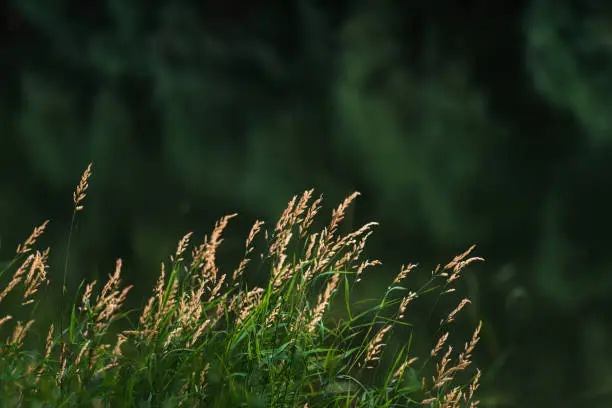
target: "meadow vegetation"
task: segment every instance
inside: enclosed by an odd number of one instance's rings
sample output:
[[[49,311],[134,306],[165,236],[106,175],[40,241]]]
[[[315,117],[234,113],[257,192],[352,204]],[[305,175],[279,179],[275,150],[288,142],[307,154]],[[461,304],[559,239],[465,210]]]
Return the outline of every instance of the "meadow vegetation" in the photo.
[[[455,307],[445,312],[428,354],[416,355],[409,335],[393,348],[386,345],[399,329],[417,330],[407,322],[412,305],[425,295],[456,296],[455,284],[465,266],[481,258],[469,257],[473,247],[436,269],[423,287],[412,290],[401,285],[416,265],[403,266],[378,299],[357,301],[352,296],[357,285],[363,285],[380,261],[363,259],[366,242],[377,223],[369,223],[354,231],[341,235],[339,227],[346,211],[359,193],[350,194],[332,213],[331,220],[315,233],[313,223],[321,207],[322,197],[314,198],[312,189],[292,199],[276,224],[266,231],[263,222],[256,221],[246,239],[243,258],[233,270],[221,270],[215,257],[225,229],[235,214],[222,217],[201,243],[193,243],[192,233],[185,234],[161,270],[150,297],[140,310],[124,310],[131,286],[122,286],[122,262],[119,258],[107,282],[83,282],[76,294],[67,293],[65,268],[62,287],[63,297],[77,300],[69,307],[61,307],[56,321],[48,325],[37,322],[36,311],[49,306],[39,293],[49,283],[48,266],[49,249],[37,249],[37,243],[48,224],[44,222],[18,247],[14,258],[0,273],[0,329],[4,335],[0,348],[0,405],[10,407],[408,407],[476,407],[480,371],[472,367],[472,353],[479,340],[480,323],[460,348],[451,346],[450,325],[470,300],[457,298]],[[74,194],[74,216],[83,210],[91,170],[88,166]],[[249,285],[247,275],[255,262],[270,276],[264,286]],[[9,314],[6,304],[17,305],[17,310]]]

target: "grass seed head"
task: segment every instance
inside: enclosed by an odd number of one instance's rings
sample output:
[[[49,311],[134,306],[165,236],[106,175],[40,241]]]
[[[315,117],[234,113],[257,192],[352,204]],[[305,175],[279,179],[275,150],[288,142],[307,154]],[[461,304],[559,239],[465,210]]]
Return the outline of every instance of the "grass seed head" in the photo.
[[[16,252],[19,255],[21,255],[31,251],[33,246],[40,237],[44,232],[50,220],[46,220],[39,226],[35,228],[31,234],[26,240],[23,244],[18,245]]]
[[[88,180],[92,173],[91,171],[92,167],[92,163],[90,163],[83,174],[77,187],[73,195],[73,200],[75,207],[75,211],[81,211],[83,208],[82,202],[86,196],[86,192],[88,188]]]

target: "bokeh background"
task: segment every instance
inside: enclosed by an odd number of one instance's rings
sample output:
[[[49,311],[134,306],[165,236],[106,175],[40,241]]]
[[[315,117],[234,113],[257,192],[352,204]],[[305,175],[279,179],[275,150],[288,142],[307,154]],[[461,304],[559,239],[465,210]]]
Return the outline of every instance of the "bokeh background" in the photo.
[[[44,242],[53,247],[52,279],[60,280],[72,208],[72,193],[84,168],[93,160],[94,171],[84,213],[79,214],[71,249],[70,283],[75,287],[82,278],[105,277],[119,256],[125,260],[128,281],[137,283],[145,297],[160,267],[184,232],[206,233],[221,214],[241,213],[225,236],[227,252],[240,247],[254,219],[274,220],[291,197],[313,186],[332,207],[355,189],[363,193],[347,220],[351,226],[374,220],[381,223],[367,250],[386,264],[377,273],[384,287],[402,263],[419,262],[426,272],[474,244],[487,262],[470,268],[462,290],[474,300],[470,313],[486,322],[476,362],[484,371],[481,407],[612,407],[612,240],[612,3],[598,0],[464,1],[433,0],[379,1],[97,0],[4,0],[0,14],[0,259],[8,260],[33,227],[48,218],[52,221]]]

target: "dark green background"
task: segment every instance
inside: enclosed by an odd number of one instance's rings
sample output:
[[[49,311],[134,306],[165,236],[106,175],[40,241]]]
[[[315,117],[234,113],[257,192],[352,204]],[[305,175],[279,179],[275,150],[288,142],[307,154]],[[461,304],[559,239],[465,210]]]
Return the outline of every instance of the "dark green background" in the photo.
[[[205,233],[219,216],[236,211],[241,215],[227,232],[226,252],[239,248],[251,222],[260,217],[272,222],[292,196],[312,186],[325,195],[328,208],[356,189],[363,193],[348,220],[354,227],[372,219],[381,223],[368,252],[386,261],[381,279],[397,271],[401,263],[420,262],[426,271],[477,243],[475,254],[488,259],[467,275],[464,288],[474,300],[473,314],[485,320],[485,330],[477,359],[484,371],[481,407],[610,407],[612,394],[612,324],[608,313],[612,304],[611,197],[612,172],[612,2],[590,0],[475,1],[365,1],[109,0],[105,1],[17,0],[2,2],[0,50],[0,259],[10,259],[18,242],[47,217],[52,220],[44,243],[54,247],[52,279],[60,281],[74,188],[89,161],[95,163],[85,210],[79,217],[71,254],[70,282],[74,288],[81,278],[102,277],[113,269],[115,256],[125,258],[127,281],[138,283],[147,294],[160,265],[186,231]]]

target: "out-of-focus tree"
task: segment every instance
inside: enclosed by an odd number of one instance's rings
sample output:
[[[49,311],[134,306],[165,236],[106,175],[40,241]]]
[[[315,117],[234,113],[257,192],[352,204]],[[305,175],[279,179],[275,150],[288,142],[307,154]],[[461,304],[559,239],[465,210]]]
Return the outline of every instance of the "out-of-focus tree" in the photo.
[[[392,215],[406,230],[424,224],[431,238],[439,245],[457,246],[464,242],[490,236],[493,230],[501,226],[491,224],[483,215],[483,210],[492,211],[491,205],[499,205],[490,199],[503,192],[502,174],[505,170],[503,161],[491,159],[499,156],[507,135],[490,117],[485,96],[472,81],[469,64],[437,55],[435,40],[428,42],[418,63],[408,64],[390,15],[380,16],[370,10],[355,16],[345,24],[341,36],[340,72],[334,95],[337,118],[335,145],[340,156],[351,158],[359,177],[374,191],[381,207],[404,209]]]
[[[612,6],[606,2],[591,0],[581,2],[534,0],[526,17],[526,60],[535,87],[552,105],[568,110],[578,121],[593,146],[610,145],[612,138],[612,117],[609,113],[612,102],[612,83],[609,73],[612,68]]]

